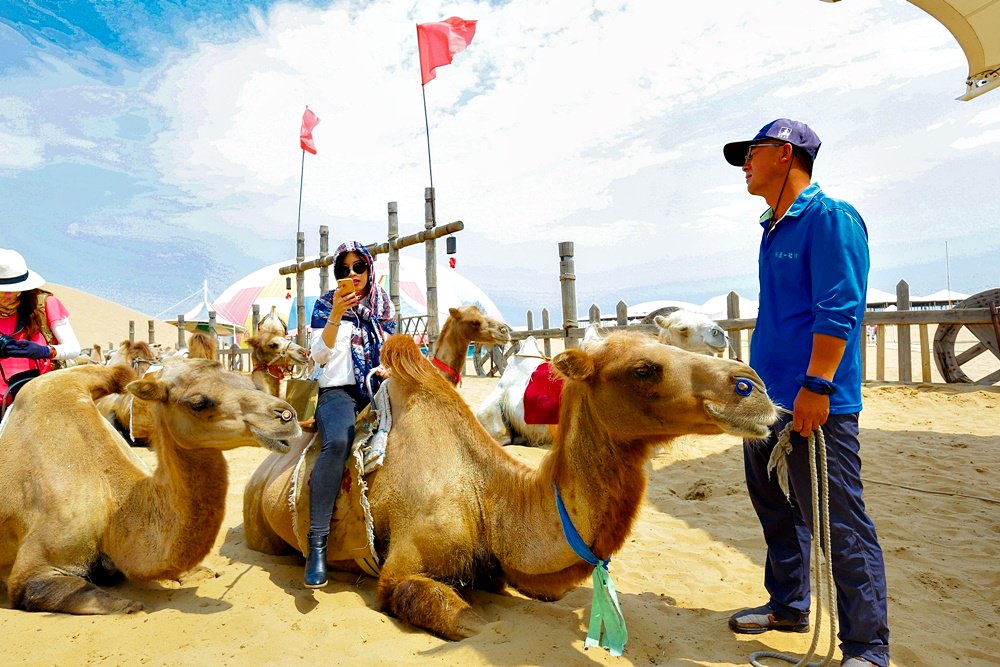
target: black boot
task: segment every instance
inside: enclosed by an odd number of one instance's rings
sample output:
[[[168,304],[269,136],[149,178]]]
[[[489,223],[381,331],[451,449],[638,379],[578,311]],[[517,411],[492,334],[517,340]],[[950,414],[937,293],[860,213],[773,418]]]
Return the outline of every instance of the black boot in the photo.
[[[316,535],[311,532],[307,535],[309,551],[305,567],[304,580],[306,588],[323,588],[327,583],[327,577],[326,560],[328,535]]]

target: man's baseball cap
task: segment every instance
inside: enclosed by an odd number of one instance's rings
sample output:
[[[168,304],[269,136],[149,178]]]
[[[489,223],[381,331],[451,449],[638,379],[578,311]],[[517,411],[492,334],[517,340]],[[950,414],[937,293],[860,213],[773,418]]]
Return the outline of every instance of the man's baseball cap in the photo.
[[[811,160],[815,159],[821,144],[819,137],[805,123],[793,120],[781,118],[773,121],[764,126],[753,139],[746,141],[733,142],[725,145],[723,149],[724,155],[728,163],[734,166],[743,167],[748,147],[753,144],[768,139],[772,139],[788,143],[798,148]]]

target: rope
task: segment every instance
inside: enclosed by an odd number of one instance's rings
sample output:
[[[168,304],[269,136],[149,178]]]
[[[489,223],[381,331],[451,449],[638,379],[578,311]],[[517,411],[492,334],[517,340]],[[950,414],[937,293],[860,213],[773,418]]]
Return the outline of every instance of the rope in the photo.
[[[756,661],[760,658],[776,658],[793,664],[797,667],[824,667],[830,664],[833,658],[836,640],[836,602],[831,559],[823,557],[822,545],[830,545],[828,478],[825,438],[821,428],[808,435],[813,522],[812,559],[811,565],[813,589],[818,595],[812,641],[806,655],[799,659],[778,652],[764,651],[753,652],[748,663],[754,667],[767,667]],[[781,432],[768,464],[769,472],[774,471],[781,488],[788,498],[788,470],[786,457],[791,451],[790,437],[793,425],[791,420]],[[821,632],[824,601],[830,618],[829,643],[826,655],[821,662],[808,662],[815,654]],[[823,505],[821,514],[818,488],[821,475]],[[819,475],[817,471],[817,440],[819,444]],[[817,527],[821,532],[821,540],[816,540]]]

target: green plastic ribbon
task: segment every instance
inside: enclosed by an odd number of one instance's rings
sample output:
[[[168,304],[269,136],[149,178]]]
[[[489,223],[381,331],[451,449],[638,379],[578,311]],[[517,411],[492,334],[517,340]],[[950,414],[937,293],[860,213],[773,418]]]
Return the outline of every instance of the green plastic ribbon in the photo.
[[[613,657],[621,657],[628,637],[625,620],[622,613],[613,581],[608,570],[610,559],[604,560],[598,559],[583,541],[567,512],[555,484],[553,483],[557,507],[565,537],[569,545],[579,557],[595,566],[592,574],[593,590],[591,614],[585,648],[600,646],[608,650]]]

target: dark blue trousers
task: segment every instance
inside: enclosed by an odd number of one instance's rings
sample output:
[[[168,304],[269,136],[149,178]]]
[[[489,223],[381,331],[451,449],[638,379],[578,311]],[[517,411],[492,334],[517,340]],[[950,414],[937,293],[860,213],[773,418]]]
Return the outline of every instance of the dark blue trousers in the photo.
[[[344,470],[354,442],[356,416],[368,401],[359,397],[354,385],[342,387],[322,388],[319,394],[315,415],[318,432],[321,442],[321,448],[310,477],[309,486],[310,510],[310,533],[319,536],[328,536],[335,502],[340,491]]]
[[[866,513],[862,492],[858,414],[831,415],[822,429],[825,436],[829,485],[830,553],[837,598],[840,646],[844,656],[858,656],[885,667],[889,660],[886,578],[883,556],[873,523]],[[766,442],[744,441],[744,457],[747,485],[751,501],[762,526],[767,548],[764,584],[770,596],[769,604],[780,617],[797,620],[808,615],[810,603],[810,547],[813,523],[808,450],[807,440],[794,432],[791,437],[792,452],[787,456],[791,502],[782,492],[776,480],[768,475],[767,464],[779,434],[792,417],[789,413],[780,417]]]

